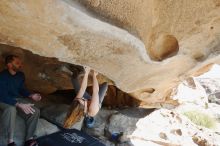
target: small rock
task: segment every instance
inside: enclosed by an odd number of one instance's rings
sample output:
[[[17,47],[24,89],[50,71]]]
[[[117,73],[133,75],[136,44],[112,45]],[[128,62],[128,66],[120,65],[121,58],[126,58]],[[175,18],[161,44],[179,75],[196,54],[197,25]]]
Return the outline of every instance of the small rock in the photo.
[[[177,121],[180,123],[182,123],[182,119],[178,116],[176,116]]]
[[[162,132],[160,132],[159,137],[162,139],[167,140],[168,138],[166,134]]]
[[[176,132],[180,137],[182,134],[182,133],[181,129],[177,129]]]
[[[172,131],[171,129],[171,133],[177,135],[182,136],[182,133],[181,129],[173,129]]]
[[[89,0],[91,6],[92,5],[94,7],[98,7],[101,3],[101,1],[99,0]]]
[[[208,144],[206,139],[203,139],[200,137],[193,136],[192,141],[193,139],[194,144],[195,143],[199,146],[207,146],[210,144]]]

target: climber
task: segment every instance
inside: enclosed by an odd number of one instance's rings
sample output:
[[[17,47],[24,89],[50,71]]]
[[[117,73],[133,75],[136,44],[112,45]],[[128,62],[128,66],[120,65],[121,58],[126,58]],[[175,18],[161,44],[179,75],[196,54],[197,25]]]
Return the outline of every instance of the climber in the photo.
[[[67,128],[71,127],[74,124],[78,121],[80,121],[84,114],[85,118],[84,121],[86,126],[91,129],[94,125],[94,116],[97,114],[101,107],[102,102],[106,93],[108,86],[106,82],[100,85],[100,88],[97,79],[97,75],[99,74],[95,71],[94,70],[92,75],[93,79],[93,92],[91,97],[86,91],[89,73],[90,72],[90,68],[89,67],[85,67],[85,73],[80,87],[78,79],[80,75],[80,74],[73,75],[72,78],[72,83],[77,94],[71,105],[71,107],[68,113],[67,114],[64,124],[64,127]]]
[[[8,141],[8,146],[16,146],[16,145],[13,139],[15,128],[16,116],[18,112],[19,117],[20,116],[25,120],[27,128],[26,139],[24,146],[36,146],[37,144],[36,140],[34,138],[33,139],[36,128],[40,114],[40,110],[33,106],[35,105],[29,103],[23,98],[17,98],[20,97],[27,97],[35,101],[40,101],[41,99],[41,95],[36,93],[32,94],[25,88],[24,83],[25,78],[24,73],[20,71],[22,66],[22,63],[19,57],[15,55],[10,55],[5,58],[5,64],[7,68],[1,72],[0,73],[0,108],[3,112],[2,116],[1,117],[1,123],[2,127],[1,127]]]

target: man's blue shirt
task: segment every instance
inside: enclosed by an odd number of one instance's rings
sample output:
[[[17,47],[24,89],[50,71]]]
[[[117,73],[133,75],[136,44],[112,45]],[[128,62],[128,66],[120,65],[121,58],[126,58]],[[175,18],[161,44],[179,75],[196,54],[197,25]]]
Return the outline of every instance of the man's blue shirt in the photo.
[[[24,97],[28,97],[30,94],[30,92],[26,89],[24,85],[25,77],[23,72],[18,72],[14,75],[11,75],[9,71],[7,70],[2,70],[4,71],[0,72],[0,102],[7,103],[5,104],[15,105],[17,103],[16,98],[23,96]]]

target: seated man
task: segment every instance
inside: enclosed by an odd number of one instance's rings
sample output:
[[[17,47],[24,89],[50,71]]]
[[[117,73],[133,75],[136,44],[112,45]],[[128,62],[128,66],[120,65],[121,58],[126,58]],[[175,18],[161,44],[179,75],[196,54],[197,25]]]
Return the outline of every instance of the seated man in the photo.
[[[67,114],[64,124],[65,129],[66,128],[69,128],[78,121],[80,121],[84,114],[85,118],[85,121],[86,125],[88,128],[92,128],[94,124],[94,118],[93,118],[98,112],[101,107],[101,104],[103,100],[106,93],[108,87],[107,83],[102,83],[104,84],[100,85],[100,89],[96,76],[99,74],[95,71],[93,71],[93,92],[91,97],[86,91],[88,79],[89,71],[90,73],[90,68],[88,67],[85,68],[85,72],[81,85],[81,87],[78,81],[78,76],[72,78],[72,82],[75,90],[77,93],[76,97],[75,98],[72,103],[70,110]],[[87,101],[90,100],[90,102]]]
[[[15,127],[16,118],[17,112],[19,116],[21,116],[25,120],[27,128],[25,146],[35,146],[36,142],[33,138],[40,114],[40,112],[34,105],[29,103],[25,103],[23,99],[16,99],[21,96],[26,97],[28,97],[35,101],[37,101],[41,100],[41,98],[40,94],[30,94],[30,93],[24,86],[24,82],[25,78],[24,73],[20,71],[21,67],[22,67],[22,63],[18,56],[12,55],[10,55],[6,57],[5,62],[7,69],[3,70],[0,74],[0,110],[3,110],[3,115],[2,113],[1,121],[5,135],[8,141],[8,146],[16,146],[16,145],[13,139]]]

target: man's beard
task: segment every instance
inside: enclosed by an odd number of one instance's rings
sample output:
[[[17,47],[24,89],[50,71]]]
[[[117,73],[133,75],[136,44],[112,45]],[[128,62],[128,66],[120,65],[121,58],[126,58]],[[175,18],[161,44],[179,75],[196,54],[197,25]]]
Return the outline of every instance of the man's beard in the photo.
[[[17,72],[21,70],[21,67],[16,67],[13,63],[12,65],[12,70],[15,72]]]

